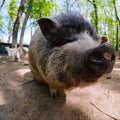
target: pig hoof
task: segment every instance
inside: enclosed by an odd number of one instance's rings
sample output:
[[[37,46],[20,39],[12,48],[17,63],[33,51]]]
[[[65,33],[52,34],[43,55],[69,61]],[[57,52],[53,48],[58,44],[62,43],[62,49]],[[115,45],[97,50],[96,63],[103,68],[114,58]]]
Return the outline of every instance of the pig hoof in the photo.
[[[50,87],[51,98],[53,99],[57,99],[58,97],[58,95],[57,90]]]
[[[55,92],[51,94],[51,98],[53,99],[57,99],[58,98],[58,94],[59,93]]]

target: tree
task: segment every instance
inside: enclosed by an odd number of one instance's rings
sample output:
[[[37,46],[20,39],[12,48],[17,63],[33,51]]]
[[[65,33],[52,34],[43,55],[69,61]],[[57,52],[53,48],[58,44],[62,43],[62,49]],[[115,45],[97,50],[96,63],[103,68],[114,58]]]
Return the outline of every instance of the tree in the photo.
[[[120,18],[119,18],[117,9],[116,5],[116,1],[115,0],[111,1],[113,2],[115,14],[116,24],[116,48],[115,46],[116,50],[116,51],[118,55],[119,47],[119,34],[120,22]]]
[[[88,2],[90,2],[92,4],[93,8],[93,13],[91,13],[91,14],[93,18],[93,23],[95,26],[97,33],[98,31],[98,7],[97,0],[88,0]]]
[[[20,54],[23,58],[24,57],[23,52],[23,42],[24,34],[27,22],[31,11],[32,7],[33,0],[29,0],[28,3],[27,12],[26,10],[25,18],[23,23],[21,32],[19,46],[20,44]]]
[[[7,10],[8,8],[8,19],[7,17],[8,25],[7,27],[8,31],[8,44],[10,42],[12,35],[14,22],[17,15],[18,10],[18,6],[16,4],[17,0],[11,0],[9,4]]]
[[[3,0],[1,5],[0,6],[0,12],[1,10],[1,9],[3,6],[5,2],[5,0]]]
[[[32,30],[32,25],[35,29],[36,27],[38,24],[37,25],[37,20],[42,17],[46,17],[53,16],[55,11],[58,7],[58,4],[52,0],[34,0],[33,2],[32,9],[30,13],[30,18],[31,26],[30,24],[31,28],[31,32]],[[32,37],[32,32],[31,35]]]
[[[29,0],[27,10],[26,12],[24,21],[22,27],[20,38],[20,43],[19,43],[21,47],[23,43],[24,34],[27,22],[31,11],[32,7],[33,0]]]
[[[76,6],[78,2],[78,0],[64,0],[64,2],[62,12],[66,12],[67,13],[71,11],[76,8],[78,7]],[[73,9],[73,7],[74,7],[74,8]]]
[[[26,8],[26,12],[24,12],[25,14],[24,22],[23,23],[21,32],[19,46],[20,44],[20,48],[19,51],[20,49],[20,54],[21,58],[25,59],[24,58],[23,49],[23,42],[24,34],[26,26],[30,13],[32,12],[31,9],[34,9],[34,15],[33,15],[36,19],[36,15],[38,18],[38,16],[42,17],[43,15],[46,16],[48,15],[48,17],[51,13],[51,11],[54,7],[55,3],[49,0],[50,1],[47,1],[43,0],[45,1],[42,0],[38,1],[28,0],[25,5],[26,5],[25,10]],[[36,12],[35,10],[38,10],[39,7],[39,11]],[[41,14],[38,14],[39,13]]]
[[[30,14],[30,18],[35,19],[39,19],[41,17],[48,17],[52,15],[53,15],[53,11],[57,8],[58,8],[58,4],[55,2],[52,1],[54,0],[34,0],[33,2],[33,6]]]
[[[18,30],[20,23],[20,19],[22,16],[23,10],[24,12],[24,7],[26,0],[21,0],[20,6],[18,10],[18,13],[16,19],[14,23],[12,37],[12,46],[15,47],[17,43],[18,31]]]

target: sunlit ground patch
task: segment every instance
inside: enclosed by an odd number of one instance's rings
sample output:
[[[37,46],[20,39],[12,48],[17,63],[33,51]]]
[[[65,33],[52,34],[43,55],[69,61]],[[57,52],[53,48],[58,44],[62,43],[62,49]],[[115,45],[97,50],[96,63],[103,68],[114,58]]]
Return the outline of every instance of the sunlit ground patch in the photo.
[[[120,71],[120,68],[113,68],[113,70],[118,71]]]
[[[25,69],[19,69],[15,71],[19,76],[23,78],[25,73],[30,72],[30,69],[23,68]]]

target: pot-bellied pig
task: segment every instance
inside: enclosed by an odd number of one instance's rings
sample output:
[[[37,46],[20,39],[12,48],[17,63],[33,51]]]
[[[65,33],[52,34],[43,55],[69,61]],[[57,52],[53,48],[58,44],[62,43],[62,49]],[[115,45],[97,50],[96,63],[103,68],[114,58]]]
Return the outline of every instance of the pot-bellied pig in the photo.
[[[31,41],[29,49],[29,60],[30,68],[35,79],[39,81],[43,81],[47,83],[49,85],[51,94],[53,97],[56,96],[57,90],[62,89],[66,89],[71,87],[80,86],[85,86],[91,84],[92,84],[97,81],[97,79],[103,75],[104,74],[110,73],[112,71],[115,60],[115,53],[114,49],[111,45],[107,43],[108,38],[106,36],[100,35],[96,32],[92,25],[82,17],[79,13],[71,12],[72,13],[64,14],[64,13],[54,17],[50,19],[48,18],[42,18],[38,20],[39,27],[35,33],[34,34]]]

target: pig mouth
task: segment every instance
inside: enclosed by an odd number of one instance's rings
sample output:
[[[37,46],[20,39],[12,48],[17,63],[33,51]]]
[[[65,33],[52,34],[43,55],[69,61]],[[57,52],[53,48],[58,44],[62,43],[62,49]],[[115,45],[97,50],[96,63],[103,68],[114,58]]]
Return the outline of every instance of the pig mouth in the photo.
[[[111,53],[105,52],[102,54],[98,54],[94,56],[93,55],[92,61],[97,64],[101,64],[105,62],[106,60],[106,62],[110,62],[110,63],[114,64],[115,60],[115,56],[110,54]]]

